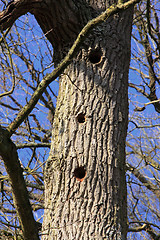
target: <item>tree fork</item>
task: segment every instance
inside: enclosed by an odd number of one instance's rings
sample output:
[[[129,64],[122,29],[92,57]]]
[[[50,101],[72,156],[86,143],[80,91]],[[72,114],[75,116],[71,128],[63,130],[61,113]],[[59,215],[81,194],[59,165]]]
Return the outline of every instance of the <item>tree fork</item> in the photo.
[[[77,213],[88,211],[90,207],[98,213],[93,213],[93,218],[88,220],[88,239],[91,239],[94,234],[95,239],[103,237],[119,237],[119,239],[125,239],[127,230],[126,221],[126,199],[125,176],[125,155],[124,150],[127,122],[127,113],[126,109],[127,103],[127,79],[130,54],[130,37],[132,17],[132,10],[129,10],[117,15],[103,25],[100,31],[96,29],[95,36],[91,35],[85,42],[71,65],[65,72],[73,82],[69,82],[64,76],[60,78],[60,93],[57,105],[57,118],[54,123],[55,128],[52,143],[52,148],[46,169],[46,185],[49,179],[53,180],[50,184],[48,191],[52,193],[50,196],[46,192],[46,207],[45,218],[43,228],[49,236],[43,235],[44,239],[52,239],[56,236],[60,239],[66,239],[70,234],[74,234],[76,223],[79,222],[83,225],[77,227],[77,231],[76,235],[81,237],[84,233],[84,229],[88,218],[82,220],[83,212],[78,221],[66,223],[71,209],[68,205],[69,211],[64,218],[60,219],[60,215],[55,219],[56,213],[56,205],[62,210],[64,210],[60,202],[70,204],[74,198],[74,194],[79,192],[82,204],[82,208],[79,207]],[[34,14],[42,29],[56,50],[54,60],[56,65],[59,62],[69,49],[79,31],[92,17],[97,15],[96,9],[94,4],[88,8],[84,0],[81,3],[86,11],[74,11],[79,10],[74,1],[66,1],[71,3],[68,9],[72,8],[72,14],[71,25],[76,26],[77,22],[81,19],[81,24],[74,28],[69,35],[62,32],[68,25],[68,16],[70,16],[70,12],[66,13],[63,23],[56,21],[60,24],[54,29],[59,29],[58,32],[53,31],[55,26],[52,21],[47,22],[43,10],[48,8],[51,15],[46,16],[51,19],[54,17],[55,1],[49,6],[50,1],[40,1],[14,0],[6,10],[0,14],[0,18],[3,29],[10,27],[17,18],[28,11]],[[112,15],[140,1],[132,1],[113,7],[108,10]],[[98,62],[94,62],[97,57],[89,57],[89,48],[98,50],[99,46],[102,51],[103,55]],[[93,198],[96,191],[103,191],[103,196],[104,204],[95,203]],[[92,220],[98,221],[96,215],[99,219],[103,216],[101,230],[93,230],[95,226]],[[101,128],[107,132],[102,136],[100,132],[93,133],[92,126]],[[95,159],[95,152],[102,147],[98,144],[102,144],[103,154],[99,152],[97,158],[102,155],[102,161]],[[80,190],[88,191],[96,188],[90,195],[83,198]],[[102,119],[96,110],[95,105],[99,106],[98,109],[103,115]],[[92,200],[89,208],[84,206],[88,200]],[[96,95],[94,100],[91,96],[91,90]],[[92,178],[99,187],[93,186]],[[103,22],[110,16],[107,12]],[[114,24],[119,25],[119,33],[114,25]],[[118,52],[122,62],[118,62]],[[46,222],[47,216],[49,216],[50,223]],[[78,199],[76,194],[75,203],[78,204]],[[72,137],[69,136],[69,129],[71,129]],[[77,105],[76,99],[83,105]],[[103,180],[103,169],[106,175]],[[64,1],[59,1],[58,3],[63,5]],[[120,106],[118,101],[121,101],[124,100]],[[82,75],[86,71],[86,78]],[[52,175],[47,173],[53,170]],[[72,112],[69,106],[73,106]],[[105,30],[106,35],[101,33]],[[71,121],[74,127],[72,130]],[[77,182],[84,185],[77,185]],[[57,39],[59,33],[61,37]],[[68,103],[64,100],[68,98]],[[83,140],[87,144],[85,147]],[[63,191],[64,199],[61,195]],[[117,48],[120,43],[120,49]],[[51,196],[53,196],[51,205]],[[101,216],[101,210],[104,215]],[[108,28],[111,30],[109,34]],[[102,124],[106,121],[106,125]],[[53,142],[56,138],[57,142]],[[75,188],[73,192],[71,188]],[[119,200],[122,200],[119,205]],[[105,215],[106,208],[107,215]]]

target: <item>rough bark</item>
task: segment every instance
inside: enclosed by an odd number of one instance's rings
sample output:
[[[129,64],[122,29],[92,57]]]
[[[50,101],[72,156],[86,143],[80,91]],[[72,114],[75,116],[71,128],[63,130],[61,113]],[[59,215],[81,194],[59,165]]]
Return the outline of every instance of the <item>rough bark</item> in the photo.
[[[53,128],[52,146],[49,158],[46,165],[45,178],[45,210],[42,237],[44,239],[126,239],[127,230],[125,165],[125,142],[127,127],[128,105],[128,74],[130,55],[130,40],[133,8],[120,13],[116,14],[103,24],[92,30],[80,49],[78,54],[65,72],[60,78],[60,86]],[[8,27],[20,16],[28,11],[33,13],[45,34],[52,44],[55,50],[54,57],[55,66],[59,63],[68,51],[82,27],[91,19],[106,9],[106,1],[81,1],[71,0],[65,1],[61,0],[57,1],[51,0],[36,1],[28,0],[14,0],[0,16],[0,23],[3,30]],[[117,1],[108,1],[107,7],[112,3]],[[19,9],[22,9],[21,14]]]
[[[127,95],[128,93],[128,74],[130,55],[130,41],[132,17],[132,10],[130,9],[122,14],[118,14],[111,18],[104,24],[94,29],[84,43],[77,56],[59,79],[60,86],[53,128],[52,146],[49,159],[46,165],[45,180],[45,210],[43,226],[43,240],[50,239],[126,239],[127,227],[125,165],[125,142],[127,127],[128,103]],[[62,56],[64,52],[64,46],[62,43],[61,48],[58,56]],[[102,55],[102,60],[100,57],[100,63],[96,64],[97,58],[97,53]],[[94,61],[91,56],[95,55]]]

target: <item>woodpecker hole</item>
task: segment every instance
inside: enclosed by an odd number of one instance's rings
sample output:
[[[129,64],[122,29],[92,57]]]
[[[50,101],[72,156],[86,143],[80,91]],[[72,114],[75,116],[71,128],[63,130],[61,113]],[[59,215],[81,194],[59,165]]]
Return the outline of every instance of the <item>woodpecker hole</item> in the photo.
[[[102,60],[102,51],[99,49],[92,49],[89,53],[88,57],[90,62],[93,64],[99,64]]]
[[[87,173],[84,167],[82,166],[78,167],[77,167],[74,172],[74,176],[78,181],[82,182],[86,176],[86,172]]]
[[[77,119],[78,123],[84,123],[85,121],[85,114],[81,113],[79,115],[78,113]]]

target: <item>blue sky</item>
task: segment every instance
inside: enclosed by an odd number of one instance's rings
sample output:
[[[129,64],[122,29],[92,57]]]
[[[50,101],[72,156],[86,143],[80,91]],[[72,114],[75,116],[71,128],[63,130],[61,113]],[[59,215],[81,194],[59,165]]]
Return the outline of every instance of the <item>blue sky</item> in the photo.
[[[50,44],[46,41],[44,36],[41,40],[42,32],[35,20],[30,14],[27,14],[29,21],[24,17],[21,17],[16,23],[22,39],[22,45],[17,48],[22,49],[23,53],[33,62],[34,66],[39,74],[39,80],[42,80],[43,76],[53,70],[54,66],[52,64],[52,48]],[[144,97],[133,89],[129,88],[129,103],[130,119],[132,118],[139,125],[139,119],[142,118],[145,125],[152,123],[159,123],[159,116],[152,105],[147,106],[144,112],[140,113],[134,111],[135,106],[143,106],[143,104],[149,101]],[[51,128],[47,119],[47,113],[41,101],[39,101],[32,113],[34,113],[41,122],[42,126],[48,124],[48,129]],[[26,105],[31,96],[29,91],[26,99],[23,97],[25,92],[21,83],[21,81],[16,90],[17,97],[22,105]],[[31,76],[28,72],[27,68],[22,60],[13,54],[14,59],[15,63],[19,63],[20,69],[23,73],[23,77],[29,81],[31,81]],[[32,153],[28,148],[24,150],[18,150],[19,156],[25,167],[26,167],[31,157]],[[128,131],[131,132],[133,137],[145,136],[142,130],[137,129],[132,131],[135,126],[133,123],[129,123]],[[139,84],[141,80],[139,74],[137,74],[132,69],[129,74],[129,81],[135,83]],[[48,156],[48,149],[39,149],[37,153],[41,159],[45,162]],[[58,94],[58,80],[53,82],[50,86],[56,95]],[[4,108],[0,107],[1,108],[0,112],[3,120],[4,121],[5,116],[3,116]],[[132,49],[136,49],[138,47],[132,39]],[[139,67],[135,61],[131,60],[131,66]],[[153,132],[154,137],[153,129],[148,128],[147,132],[150,136]],[[40,211],[36,213],[36,218],[38,219],[42,213],[41,209]],[[139,234],[135,234],[135,239],[142,239]],[[13,119],[16,116],[9,113],[9,118]],[[42,72],[42,68],[49,67],[47,66],[52,65],[50,68],[48,68]],[[53,97],[53,102],[56,106],[56,99],[57,98]],[[7,96],[4,100],[9,103],[12,100],[8,100]],[[151,221],[153,217],[150,213],[147,218],[151,218],[150,221]],[[142,214],[146,214],[146,209],[144,207]],[[33,167],[35,167],[36,161],[32,161]],[[19,136],[19,143],[24,139]],[[25,45],[29,48],[29,52],[26,51]],[[134,161],[138,163],[139,160],[135,157]],[[41,60],[41,56],[45,56],[42,63]],[[159,139],[154,139],[158,145]],[[160,93],[159,88],[157,92],[160,98]],[[131,139],[131,135],[129,134],[127,139]],[[147,175],[152,174],[146,170]],[[16,34],[13,33],[14,38],[16,39]],[[6,124],[8,124],[9,120],[6,120]],[[41,167],[38,171],[42,171]],[[136,190],[139,189],[135,186]],[[47,90],[51,93],[49,89]],[[134,177],[132,176],[132,177],[134,181]],[[134,140],[131,141],[134,143]],[[142,211],[142,209],[139,210]]]

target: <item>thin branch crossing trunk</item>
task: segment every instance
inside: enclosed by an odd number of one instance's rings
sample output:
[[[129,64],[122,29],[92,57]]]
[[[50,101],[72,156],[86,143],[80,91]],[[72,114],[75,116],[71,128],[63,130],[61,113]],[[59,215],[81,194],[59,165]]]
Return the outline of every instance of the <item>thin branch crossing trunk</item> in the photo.
[[[128,117],[128,74],[130,58],[130,44],[133,8],[132,7],[127,10],[117,13],[109,18],[107,21],[91,30],[90,33],[81,46],[76,56],[60,77],[59,82],[59,93],[53,127],[52,145],[45,171],[45,209],[42,236],[42,240],[50,240],[57,239],[61,240],[74,239],[78,240],[85,239],[126,239],[127,229],[126,187],[125,172],[125,145]],[[53,46],[54,50],[54,61],[56,66],[60,62],[69,50],[81,29],[93,18],[96,17],[106,9],[106,1],[95,1],[81,0],[77,1],[73,0],[63,0],[55,1],[45,0],[41,1],[37,0],[15,0],[10,3],[5,11],[0,14],[0,22],[2,29],[9,28],[19,16],[29,11],[34,15],[42,29]],[[118,2],[116,1],[109,1],[108,5]],[[131,4],[138,2],[138,0],[131,0]]]
[[[49,159],[46,165],[45,180],[45,210],[43,226],[43,240],[54,239],[121,239],[126,239],[127,229],[126,196],[125,163],[125,143],[127,128],[128,104],[128,73],[130,57],[130,41],[132,17],[132,10],[127,11],[110,18],[107,22],[94,29],[85,41],[77,56],[59,79],[59,92],[53,128],[52,145]]]

